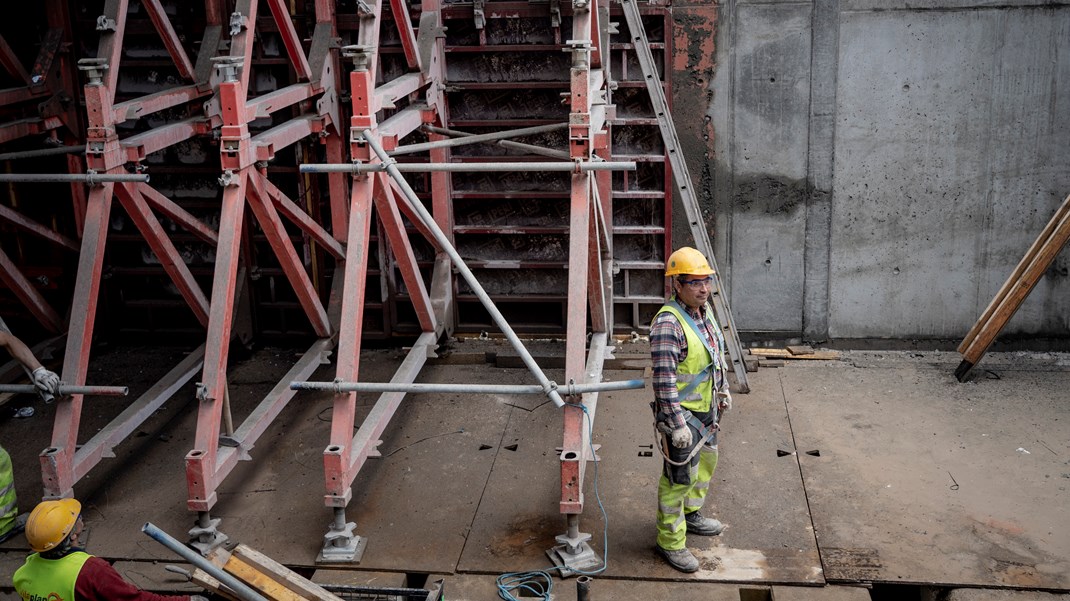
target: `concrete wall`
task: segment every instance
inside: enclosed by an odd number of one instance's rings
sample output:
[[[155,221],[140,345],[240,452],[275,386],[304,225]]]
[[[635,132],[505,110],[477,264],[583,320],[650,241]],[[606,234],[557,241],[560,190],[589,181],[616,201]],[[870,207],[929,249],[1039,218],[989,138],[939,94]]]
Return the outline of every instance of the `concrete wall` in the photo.
[[[674,2],[676,58],[674,65],[674,115],[693,174],[700,188],[739,330],[803,336],[812,340],[855,338],[961,338],[982,312],[1070,190],[1070,1],[1037,3],[1009,0],[865,0],[763,1],[725,0],[719,3]],[[1070,336],[1070,251],[1064,250],[1003,333]],[[676,227],[674,241],[688,243],[688,230]]]

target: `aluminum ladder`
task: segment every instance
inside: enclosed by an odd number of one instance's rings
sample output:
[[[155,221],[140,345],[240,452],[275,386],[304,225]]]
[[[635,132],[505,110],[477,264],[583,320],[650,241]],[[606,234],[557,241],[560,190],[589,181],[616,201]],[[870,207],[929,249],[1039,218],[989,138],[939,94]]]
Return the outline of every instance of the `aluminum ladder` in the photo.
[[[697,249],[705,255],[714,271],[713,280],[714,288],[711,295],[716,317],[724,333],[732,367],[737,379],[739,392],[750,392],[747,374],[742,357],[742,349],[723,286],[710,239],[701,217],[698,200],[693,188],[690,173],[680,148],[680,144],[670,112],[662,83],[655,65],[636,0],[620,0],[627,23],[633,47],[644,75],[645,84],[658,122],[670,163],[674,181],[683,203],[689,224]]]

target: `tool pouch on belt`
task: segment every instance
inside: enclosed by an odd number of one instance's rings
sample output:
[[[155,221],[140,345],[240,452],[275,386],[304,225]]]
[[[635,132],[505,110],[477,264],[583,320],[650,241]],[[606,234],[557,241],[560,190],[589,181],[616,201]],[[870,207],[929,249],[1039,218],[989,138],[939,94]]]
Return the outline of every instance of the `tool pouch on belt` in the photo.
[[[690,484],[692,476],[697,469],[700,455],[704,447],[715,448],[717,444],[716,410],[712,407],[710,412],[697,412],[684,410],[683,415],[686,423],[692,434],[692,444],[688,447],[681,449],[674,447],[671,443],[671,435],[664,430],[668,429],[671,433],[671,427],[667,427],[666,416],[655,413],[655,428],[658,434],[659,444],[663,458],[663,469],[666,476],[672,484]],[[651,403],[652,411],[656,412],[655,404]]]

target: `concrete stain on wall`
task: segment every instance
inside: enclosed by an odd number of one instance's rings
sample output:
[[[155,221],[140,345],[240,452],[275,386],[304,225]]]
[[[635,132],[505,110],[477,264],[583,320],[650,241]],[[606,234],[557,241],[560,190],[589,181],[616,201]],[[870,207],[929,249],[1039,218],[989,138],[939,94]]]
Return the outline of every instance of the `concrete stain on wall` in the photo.
[[[761,174],[759,175],[737,176],[734,183],[733,203],[735,210],[743,212],[760,212],[768,214],[790,214],[801,208],[805,208],[806,202],[809,195],[807,182],[803,180],[794,180],[771,174]],[[828,192],[822,193],[827,197]]]

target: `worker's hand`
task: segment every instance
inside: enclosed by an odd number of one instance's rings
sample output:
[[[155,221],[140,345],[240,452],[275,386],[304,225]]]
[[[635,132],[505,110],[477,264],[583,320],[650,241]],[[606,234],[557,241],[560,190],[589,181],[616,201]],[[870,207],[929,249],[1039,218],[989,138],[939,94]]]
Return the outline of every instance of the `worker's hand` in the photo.
[[[207,597],[199,595],[191,595],[190,597],[190,601],[209,601]]]
[[[677,428],[672,431],[671,436],[672,445],[678,449],[684,449],[690,447],[692,443],[692,435],[690,429],[686,426]]]
[[[732,407],[732,397],[729,391],[725,389],[725,391],[717,393],[718,407],[719,412],[722,413],[729,411]]]
[[[42,366],[35,369],[32,373],[34,384],[41,392],[45,392],[51,395],[56,394],[60,380],[59,376],[55,373],[47,369]]]

